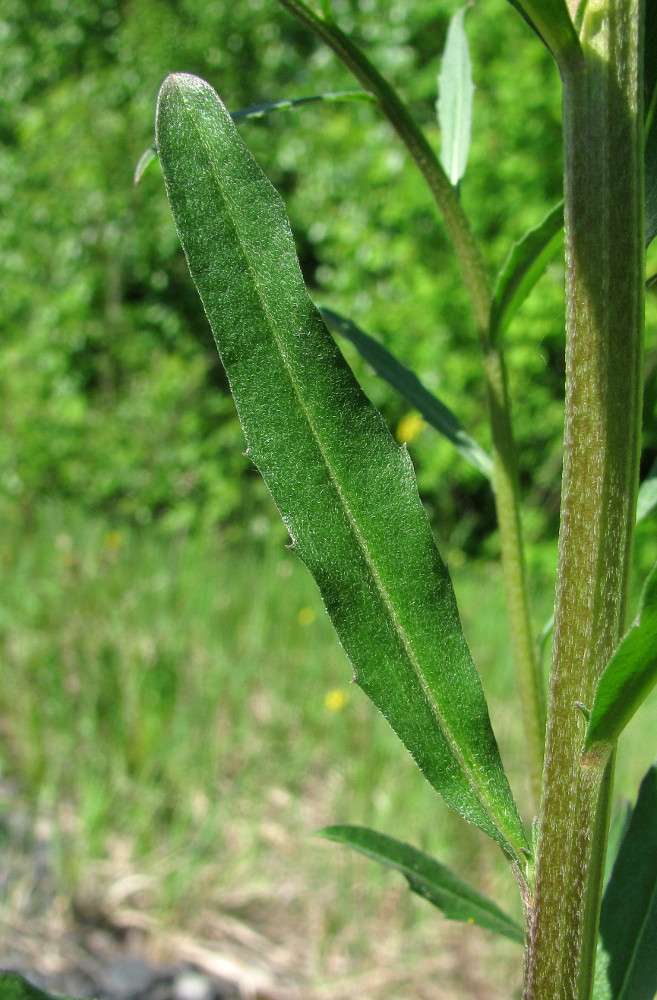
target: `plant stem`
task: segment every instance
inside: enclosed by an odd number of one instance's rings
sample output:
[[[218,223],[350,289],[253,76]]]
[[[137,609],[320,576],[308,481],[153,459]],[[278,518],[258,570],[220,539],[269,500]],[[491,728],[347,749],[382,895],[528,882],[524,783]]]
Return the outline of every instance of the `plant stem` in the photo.
[[[525,974],[525,1000],[588,1000],[591,996],[613,768],[612,762],[584,768],[579,763],[586,722],[575,703],[590,706],[598,679],[625,628],[638,473],[641,422],[644,264],[643,207],[643,137],[640,59],[640,0],[588,0],[580,35],[587,68],[564,75],[564,144],[567,298],[565,454],[553,658],[535,896]]]
[[[457,256],[470,297],[478,331],[487,338],[489,321],[491,296],[486,268],[455,188],[448,179],[426,137],[397,93],[349,37],[334,22],[322,19],[302,0],[279,0],[280,4],[327,44],[360,82],[365,89],[376,97],[383,113],[404,143],[423,176],[443,217]]]
[[[499,346],[492,348],[489,342],[484,352],[484,367],[493,445],[495,499],[500,538],[505,595],[510,628],[512,653],[521,707],[527,755],[532,809],[537,812],[540,795],[546,713],[542,671],[533,637],[528,581],[522,534],[517,457],[511,421],[511,410],[503,351]]]
[[[321,18],[302,0],[279,0],[280,4],[303,23],[330,47],[366,89],[376,97],[384,114],[404,143],[423,176],[445,221],[470,298],[483,359],[493,444],[495,500],[501,543],[502,562],[515,668],[520,696],[530,771],[530,782],[535,809],[539,801],[545,725],[545,709],[541,669],[534,642],[520,511],[520,494],[516,450],[513,433],[507,375],[501,345],[491,343],[489,332],[491,293],[483,258],[455,188],[450,182],[426,137],[397,93],[346,34],[333,22]]]

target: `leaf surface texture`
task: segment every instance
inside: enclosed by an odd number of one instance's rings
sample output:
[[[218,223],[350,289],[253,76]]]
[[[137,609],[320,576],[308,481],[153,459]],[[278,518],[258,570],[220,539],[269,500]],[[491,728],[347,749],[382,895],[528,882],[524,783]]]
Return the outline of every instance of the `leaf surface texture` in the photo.
[[[381,417],[364,396],[306,292],[283,203],[243,143],[225,107],[209,85],[192,76],[176,74],[164,81],[158,100],[156,141],[171,207],[193,279],[197,285],[229,379],[251,457],[262,474],[292,538],[293,547],[314,575],[340,638],[354,666],[355,680],[384,714],[431,783],[454,809],[497,841],[512,859],[526,852],[526,840],[494,738],[480,681],[463,635],[450,578],[437,551],[420,500],[409,454],[395,443]]]

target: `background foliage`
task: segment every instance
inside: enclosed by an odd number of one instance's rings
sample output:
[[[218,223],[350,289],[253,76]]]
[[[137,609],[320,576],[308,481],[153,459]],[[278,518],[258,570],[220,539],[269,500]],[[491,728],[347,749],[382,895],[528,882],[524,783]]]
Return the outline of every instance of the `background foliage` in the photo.
[[[242,456],[243,440],[208,326],[184,263],[156,163],[134,189],[133,166],[152,141],[156,94],[169,71],[195,72],[213,84],[230,108],[354,86],[343,68],[271,0],[32,1],[4,0],[0,17],[0,234],[4,265],[0,309],[0,393],[4,415],[0,446],[0,699],[1,775],[15,777],[39,815],[51,814],[61,835],[60,876],[75,884],[88,857],[103,858],[100,881],[124,870],[155,873],[145,901],[179,925],[201,904],[266,922],[274,938],[291,921],[307,964],[323,968],[332,998],[354,954],[364,955],[362,969],[412,967],[408,954],[439,956],[434,918],[416,945],[419,913],[405,889],[368,867],[358,884],[356,859],[330,854],[334,885],[326,886],[327,856],[308,833],[332,821],[371,824],[438,854],[491,896],[504,902],[506,880],[499,861],[435,797],[381,720],[347,682],[350,672],[304,568],[292,559],[260,479]],[[308,284],[316,301],[348,316],[381,341],[443,398],[485,447],[488,432],[475,333],[452,254],[423,183],[372,106],[321,103],[243,123],[239,129],[286,201]],[[461,193],[494,274],[518,237],[560,198],[560,83],[549,57],[504,0],[480,0],[465,13],[476,83],[472,150]],[[453,574],[466,633],[482,676],[505,763],[522,800],[521,745],[498,568],[488,560],[462,565],[463,555],[496,553],[489,485],[372,374],[343,340],[340,345],[368,393],[412,451],[425,504]],[[563,375],[563,273],[556,260],[507,331],[508,357],[530,538],[555,538],[558,501]],[[337,16],[405,95],[435,145],[436,75],[453,4],[442,0],[332,0]],[[619,757],[619,791],[631,795],[653,756],[650,715],[643,726],[631,726]],[[537,628],[549,615],[553,594],[553,545],[531,553]],[[654,353],[647,363],[645,470],[656,456]],[[641,523],[637,578],[655,561],[654,521]],[[507,997],[511,974],[503,968],[497,995]],[[480,994],[491,997],[492,964]],[[463,952],[458,976],[475,964]],[[391,996],[413,993],[395,980]],[[461,995],[478,996],[478,987],[466,982]],[[647,336],[654,346],[653,306]]]
[[[0,37],[3,72],[0,112],[0,234],[5,258],[0,381],[7,416],[0,451],[0,504],[21,521],[46,497],[75,498],[96,511],[168,529],[229,521],[262,525],[271,507],[242,454],[242,439],[208,329],[178,247],[157,164],[134,189],[131,175],[139,155],[152,141],[154,100],[161,81],[171,70],[193,71],[212,82],[232,110],[255,102],[353,87],[346,71],[271,0],[115,3],[37,2],[29,6],[6,0]],[[288,204],[308,285],[317,302],[336,308],[381,339],[456,411],[469,430],[487,444],[483,396],[472,324],[442,227],[415,171],[372,106],[323,104],[244,123],[240,130]],[[491,271],[500,266],[514,240],[560,198],[559,80],[548,56],[501,0],[488,0],[467,11],[475,78],[474,144],[461,194],[485,246]],[[556,263],[509,332],[512,387],[518,414],[523,479],[544,506],[536,527],[555,522],[562,384],[562,276]],[[352,28],[375,62],[401,89],[435,144],[439,141],[435,117],[436,75],[452,6],[430,0],[410,4],[344,0],[334,5],[344,27]],[[455,550],[480,547],[493,526],[488,485],[429,430],[407,419],[399,433],[409,438],[425,501],[439,534]],[[403,403],[344,348],[368,392],[395,429],[407,415]]]

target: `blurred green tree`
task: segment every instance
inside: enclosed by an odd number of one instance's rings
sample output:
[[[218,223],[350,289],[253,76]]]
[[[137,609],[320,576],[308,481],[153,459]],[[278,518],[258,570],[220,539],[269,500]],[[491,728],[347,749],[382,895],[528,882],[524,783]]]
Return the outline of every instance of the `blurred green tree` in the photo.
[[[29,6],[6,0],[0,28],[0,57],[5,71],[0,86],[0,232],[6,276],[1,310],[0,385],[6,424],[0,447],[0,503],[5,511],[24,518],[45,497],[71,498],[117,517],[157,522],[167,529],[249,518],[268,508],[262,485],[242,455],[242,439],[204,316],[187,279],[156,166],[132,187],[133,165],[152,140],[152,110],[160,82],[172,69],[193,72],[210,80],[230,107],[345,88],[354,84],[337,61],[270,0],[122,4],[108,0],[90,6],[75,0],[37,0]],[[486,445],[484,409],[477,352],[462,349],[475,335],[446,240],[419,178],[403,152],[388,149],[387,128],[370,105],[309,105],[242,125],[257,156],[288,203],[308,285],[317,301],[347,314],[415,369]],[[475,93],[474,141],[462,195],[490,253],[491,272],[500,265],[514,240],[560,197],[559,85],[553,65],[519,18],[494,1],[474,7],[467,18],[476,72],[495,84]],[[562,351],[561,274],[556,263],[509,330],[509,369],[523,372],[524,397],[517,399],[523,469],[547,496],[558,486]],[[442,1],[384,4],[382,0],[335,0],[336,14],[363,42],[382,71],[401,86],[432,141],[439,143],[434,107],[439,60],[452,7]],[[494,524],[487,483],[462,461],[445,486],[443,473],[454,465],[453,451],[425,429],[410,443],[425,501],[439,533],[454,548],[479,546]],[[344,347],[362,383],[395,428],[406,415],[405,406]]]

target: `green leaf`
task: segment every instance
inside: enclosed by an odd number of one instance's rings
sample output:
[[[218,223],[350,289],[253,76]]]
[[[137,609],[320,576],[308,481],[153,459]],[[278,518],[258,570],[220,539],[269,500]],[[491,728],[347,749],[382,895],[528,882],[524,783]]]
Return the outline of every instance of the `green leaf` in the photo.
[[[646,581],[642,597],[639,616],[615,651],[601,676],[596,689],[589,723],[584,744],[582,762],[586,764],[595,763],[612,748],[620,734],[647,696],[657,680],[657,563]]]
[[[458,184],[465,172],[470,145],[474,86],[472,80],[471,64],[467,39],[464,27],[464,18],[468,3],[453,15],[450,21],[438,81],[438,98],[436,105],[441,135],[441,149],[440,160],[446,175],[454,186]]]
[[[645,192],[645,238],[647,247],[657,235],[657,3],[653,0],[647,0],[645,7],[645,15],[643,31],[644,61],[644,98],[645,132],[644,162],[645,174],[644,182]]]
[[[53,996],[45,991],[32,985],[20,975],[12,972],[0,972],[0,1000],[56,1000]],[[58,1000],[70,1000],[70,998],[64,997],[58,997]]]
[[[527,231],[521,239],[514,244],[504,265],[498,276],[491,306],[490,323],[490,336],[493,343],[506,330],[514,315],[528,296],[545,270],[550,260],[563,243],[563,202],[559,202],[537,226]]]
[[[373,95],[363,91],[339,91],[292,99],[286,99],[253,105],[230,113],[234,123],[252,119],[262,118],[268,113],[275,110],[285,110],[308,104],[320,102],[351,102],[378,103]],[[138,184],[153,160],[157,158],[157,150],[155,146],[151,146],[143,152],[138,161],[134,174],[134,185]]]
[[[329,329],[343,336],[350,341],[373,370],[407,400],[412,407],[418,411],[425,420],[450,441],[464,458],[492,481],[493,463],[491,458],[465,430],[456,416],[444,404],[425,388],[414,373],[403,365],[382,345],[364,332],[352,322],[329,309],[323,308],[320,312]]]
[[[429,780],[451,806],[497,841],[511,858],[527,850],[525,836],[495,742],[480,681],[464,638],[449,575],[436,549],[420,500],[409,454],[395,443],[382,419],[367,400],[306,293],[283,203],[244,145],[230,117],[209,84],[182,73],[166,78],[158,98],[156,138],[170,204],[191,272],[212,327],[244,429],[249,454],[261,472],[290,533],[293,547],[314,575],[339,636],[354,666],[356,681],[382,711]]]
[[[352,91],[328,92],[322,94],[292,99],[286,99],[253,105],[230,113],[234,122],[240,122],[244,120],[263,117],[268,113],[275,110],[286,110],[309,104],[321,102],[352,102],[377,103],[376,98],[366,91]]]
[[[654,764],[645,775],[603,899],[601,910],[595,996],[598,1000],[654,1000],[657,989],[657,768]]]
[[[657,460],[655,460],[643,482],[642,482],[638,492],[636,520],[638,522],[647,516],[657,505]]]
[[[512,5],[535,32],[551,53],[562,73],[581,70],[584,64],[584,58],[577,33],[570,16],[565,0],[508,0]]]
[[[144,174],[150,165],[157,157],[157,151],[155,146],[151,146],[142,153],[135,168],[134,175],[134,186],[138,185]]]
[[[320,835],[330,840],[351,846],[360,853],[402,873],[408,882],[410,889],[440,909],[448,919],[474,924],[523,944],[525,937],[523,929],[488,898],[472,888],[438,861],[408,844],[364,827],[354,826],[332,826],[319,831]]]
[[[552,635],[554,627],[554,614],[551,614],[549,618],[545,622],[537,638],[537,645],[542,655],[545,651],[546,646]]]
[[[617,804],[610,824],[605,861],[604,884],[608,883],[623,839],[627,831],[632,813],[632,807],[629,800],[621,797]]]

